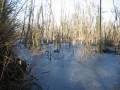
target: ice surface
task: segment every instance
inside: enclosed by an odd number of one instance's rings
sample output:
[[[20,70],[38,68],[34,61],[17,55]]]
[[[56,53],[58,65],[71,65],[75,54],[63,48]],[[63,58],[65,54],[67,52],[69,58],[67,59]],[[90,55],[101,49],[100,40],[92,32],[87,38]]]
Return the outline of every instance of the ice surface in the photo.
[[[33,54],[32,50],[29,50],[23,47],[22,48],[22,49],[19,47],[16,48],[19,50],[19,55],[20,57],[25,59],[27,63],[32,64],[34,64],[34,66],[32,70],[32,74],[34,74],[39,79],[37,83],[39,84],[40,83],[44,89],[45,90],[120,90],[119,85],[120,87],[120,56],[116,55],[108,54],[96,54],[91,55],[91,54],[84,57],[83,52],[84,51],[82,45],[78,45],[74,47],[69,47],[68,43],[61,46],[60,52],[56,53],[53,51],[57,48],[54,49],[52,45],[46,46],[43,47],[43,51],[41,53],[35,54],[35,51]]]

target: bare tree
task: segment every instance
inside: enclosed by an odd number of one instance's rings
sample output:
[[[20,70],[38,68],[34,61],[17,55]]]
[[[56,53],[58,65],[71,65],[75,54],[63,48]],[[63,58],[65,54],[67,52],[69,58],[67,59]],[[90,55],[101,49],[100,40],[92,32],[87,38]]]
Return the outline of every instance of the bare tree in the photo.
[[[31,41],[32,39],[32,35],[31,26],[31,22],[33,9],[33,0],[29,0],[30,4],[29,5],[29,15],[28,26],[26,34],[25,42],[27,47],[30,47],[32,43]]]

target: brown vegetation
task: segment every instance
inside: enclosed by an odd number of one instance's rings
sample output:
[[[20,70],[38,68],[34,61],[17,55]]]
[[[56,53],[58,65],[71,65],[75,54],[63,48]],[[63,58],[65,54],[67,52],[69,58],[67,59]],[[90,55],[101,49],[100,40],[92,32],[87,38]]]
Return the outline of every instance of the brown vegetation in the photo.
[[[15,18],[10,18],[11,13],[13,12],[13,8],[15,8],[11,6],[17,2],[12,2],[12,0],[9,4],[8,1],[9,0],[0,0],[0,90],[12,90],[16,88],[15,85],[17,84],[21,84],[23,82],[25,73],[26,72],[26,68],[27,66],[25,62],[18,58],[17,57],[17,56],[13,50],[13,48],[12,48],[14,43],[16,39],[15,30],[15,28],[17,25],[14,21]],[[15,16],[19,13],[12,15]],[[18,87],[21,88],[23,87]],[[18,88],[16,89],[18,90]],[[20,88],[19,90],[21,90]]]

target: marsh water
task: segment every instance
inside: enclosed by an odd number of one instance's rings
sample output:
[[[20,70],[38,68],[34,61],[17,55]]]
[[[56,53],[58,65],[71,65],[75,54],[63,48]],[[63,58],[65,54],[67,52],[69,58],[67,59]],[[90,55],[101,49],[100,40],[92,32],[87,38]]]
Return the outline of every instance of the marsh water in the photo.
[[[31,73],[36,79],[36,84],[40,85],[44,90],[120,90],[120,56],[118,55],[103,53],[101,54],[92,52],[90,49],[86,49],[87,52],[90,52],[85,54],[85,52],[84,47],[80,44],[79,44],[75,46],[69,46],[69,44],[67,43],[63,43],[65,44],[62,44],[60,49],[58,50],[51,45],[53,44],[45,45],[44,44],[42,51],[39,51],[35,52],[35,50],[25,48],[23,45],[19,45],[17,48],[19,52],[18,54],[20,58],[24,58],[24,59],[31,67]],[[33,85],[32,88],[33,90],[37,90],[37,86]]]

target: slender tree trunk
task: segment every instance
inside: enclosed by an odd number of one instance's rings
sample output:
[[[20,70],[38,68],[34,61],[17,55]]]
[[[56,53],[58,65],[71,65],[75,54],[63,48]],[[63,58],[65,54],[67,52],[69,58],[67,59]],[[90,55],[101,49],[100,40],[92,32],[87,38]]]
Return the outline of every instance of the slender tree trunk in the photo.
[[[24,18],[23,25],[22,29],[21,38],[23,40],[22,38],[24,37],[25,39],[25,26],[26,16],[27,8],[27,4],[26,7]],[[22,41],[21,41],[21,42],[22,42]]]
[[[29,16],[28,27],[26,35],[26,40],[25,40],[27,47],[30,47],[31,43],[31,33],[32,35],[31,31],[32,33],[31,28],[31,22],[32,12],[33,0],[30,0],[29,11]]]
[[[100,32],[99,30],[100,39],[99,50],[101,54],[102,50],[102,35],[101,34],[102,30],[101,23],[101,10],[102,12],[101,8],[102,10],[101,6],[102,0],[100,0]]]

